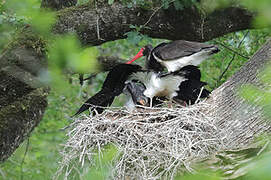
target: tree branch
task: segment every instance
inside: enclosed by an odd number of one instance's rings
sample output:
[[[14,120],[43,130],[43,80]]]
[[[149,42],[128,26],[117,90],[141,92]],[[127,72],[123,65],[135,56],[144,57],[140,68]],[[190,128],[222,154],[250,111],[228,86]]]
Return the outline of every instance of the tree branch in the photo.
[[[97,8],[91,5],[87,5],[75,7],[59,11],[57,24],[54,27],[54,32],[61,34],[69,32],[75,32],[80,38],[83,44],[92,45],[98,45],[105,42],[125,38],[125,33],[126,33],[132,30],[128,27],[132,24],[138,26],[146,24],[146,19],[150,19],[147,24],[148,28],[142,28],[142,33],[154,38],[161,38],[173,40],[182,39],[197,41],[206,41],[223,35],[228,33],[251,28],[250,24],[253,17],[253,14],[242,8],[238,7],[231,7],[218,10],[206,16],[203,22],[201,12],[195,7],[193,7],[181,10],[175,10],[172,6],[168,9],[159,8],[153,15],[153,11],[137,7],[127,8],[126,6],[117,2],[112,5],[104,3],[103,7],[100,3]],[[99,32],[97,32],[97,25],[99,28]]]
[[[221,80],[224,75],[227,71],[235,58],[236,54],[233,54],[233,55],[230,61],[225,69],[219,77],[217,83],[218,84]],[[247,36],[249,32],[248,30],[245,35],[244,35],[242,39],[239,43],[237,47],[237,50],[239,48]]]

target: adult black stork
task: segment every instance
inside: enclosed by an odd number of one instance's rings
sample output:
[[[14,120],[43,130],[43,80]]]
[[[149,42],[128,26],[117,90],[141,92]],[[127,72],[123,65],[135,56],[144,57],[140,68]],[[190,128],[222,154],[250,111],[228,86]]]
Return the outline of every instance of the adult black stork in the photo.
[[[197,66],[203,61],[210,56],[220,51],[216,45],[209,44],[189,41],[181,40],[178,40],[166,43],[162,43],[157,46],[153,48],[152,45],[147,45],[140,49],[140,50],[137,54],[131,61],[127,62],[129,64],[131,63],[140,57],[146,56],[146,68],[153,71],[158,72],[163,71],[165,67],[169,72],[173,72],[178,70],[185,66],[190,65]]]
[[[104,82],[101,90],[93,96],[86,101],[72,117],[77,115],[87,110],[88,110],[91,106],[93,111],[95,109],[97,113],[101,113],[104,111],[104,107],[110,106],[112,103],[115,97],[120,95],[123,91],[126,85],[125,81],[126,82],[130,75],[141,70],[141,66],[137,65],[127,64],[119,64],[114,67],[108,74]],[[95,115],[95,110],[94,113]]]

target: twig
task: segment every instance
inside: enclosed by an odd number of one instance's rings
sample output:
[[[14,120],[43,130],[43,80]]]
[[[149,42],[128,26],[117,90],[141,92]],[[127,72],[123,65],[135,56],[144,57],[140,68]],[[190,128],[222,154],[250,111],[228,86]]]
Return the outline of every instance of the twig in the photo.
[[[246,59],[250,59],[250,57],[243,55],[234,50],[230,48],[226,45],[220,42],[216,41],[213,41],[216,43],[222,46],[230,51],[231,51],[235,54]]]
[[[28,152],[29,144],[29,139],[28,137],[27,142],[24,154],[23,158],[20,165],[20,179],[23,180],[23,166],[27,152]]]
[[[266,149],[270,142],[269,139],[265,144],[257,154],[258,157],[265,149]]]
[[[152,18],[157,12],[157,11],[161,9],[165,4],[163,4],[155,10],[154,11],[146,22],[143,26],[145,26],[150,22]],[[173,0],[169,2],[169,4],[173,3],[175,0]]]
[[[99,16],[97,16],[96,22],[96,26],[97,36],[98,40],[102,39],[100,38],[99,27]]]
[[[226,68],[223,72],[219,77],[217,83],[218,84],[220,82],[224,75],[227,71],[235,58],[236,54],[233,54],[231,61],[229,62]],[[247,36],[249,32],[249,30],[248,30],[245,35],[244,35],[242,39],[239,43],[237,47],[238,48],[239,48]]]
[[[5,173],[3,172],[1,168],[0,169],[0,173],[4,180],[5,179],[6,179]]]
[[[83,81],[85,81],[89,79],[91,79],[97,76],[97,73],[93,73],[95,74],[92,74],[88,77],[83,79]]]
[[[196,105],[200,100],[201,95],[204,88],[205,87],[202,87],[196,101],[195,100]]]

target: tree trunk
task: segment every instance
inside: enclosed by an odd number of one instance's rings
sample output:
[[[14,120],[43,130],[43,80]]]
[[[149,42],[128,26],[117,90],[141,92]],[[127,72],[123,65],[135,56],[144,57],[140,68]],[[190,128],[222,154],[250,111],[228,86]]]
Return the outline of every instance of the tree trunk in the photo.
[[[32,34],[32,32],[27,32],[22,34],[20,38],[10,45],[10,46],[0,57],[0,162],[8,158],[13,152],[38,124],[42,118],[47,102],[46,98],[48,93],[48,88],[44,87],[37,79],[37,76],[43,68],[47,68],[44,56],[44,52],[40,51],[44,46],[43,42]]]

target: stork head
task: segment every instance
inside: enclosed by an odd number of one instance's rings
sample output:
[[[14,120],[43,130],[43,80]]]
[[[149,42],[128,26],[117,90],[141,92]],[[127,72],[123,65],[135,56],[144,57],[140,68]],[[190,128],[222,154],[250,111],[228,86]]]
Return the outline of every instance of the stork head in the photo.
[[[126,63],[126,64],[130,64],[139,58],[143,56],[148,56],[151,52],[152,48],[153,49],[152,45],[149,44],[140,49],[140,51],[132,58],[133,59],[127,62]]]

